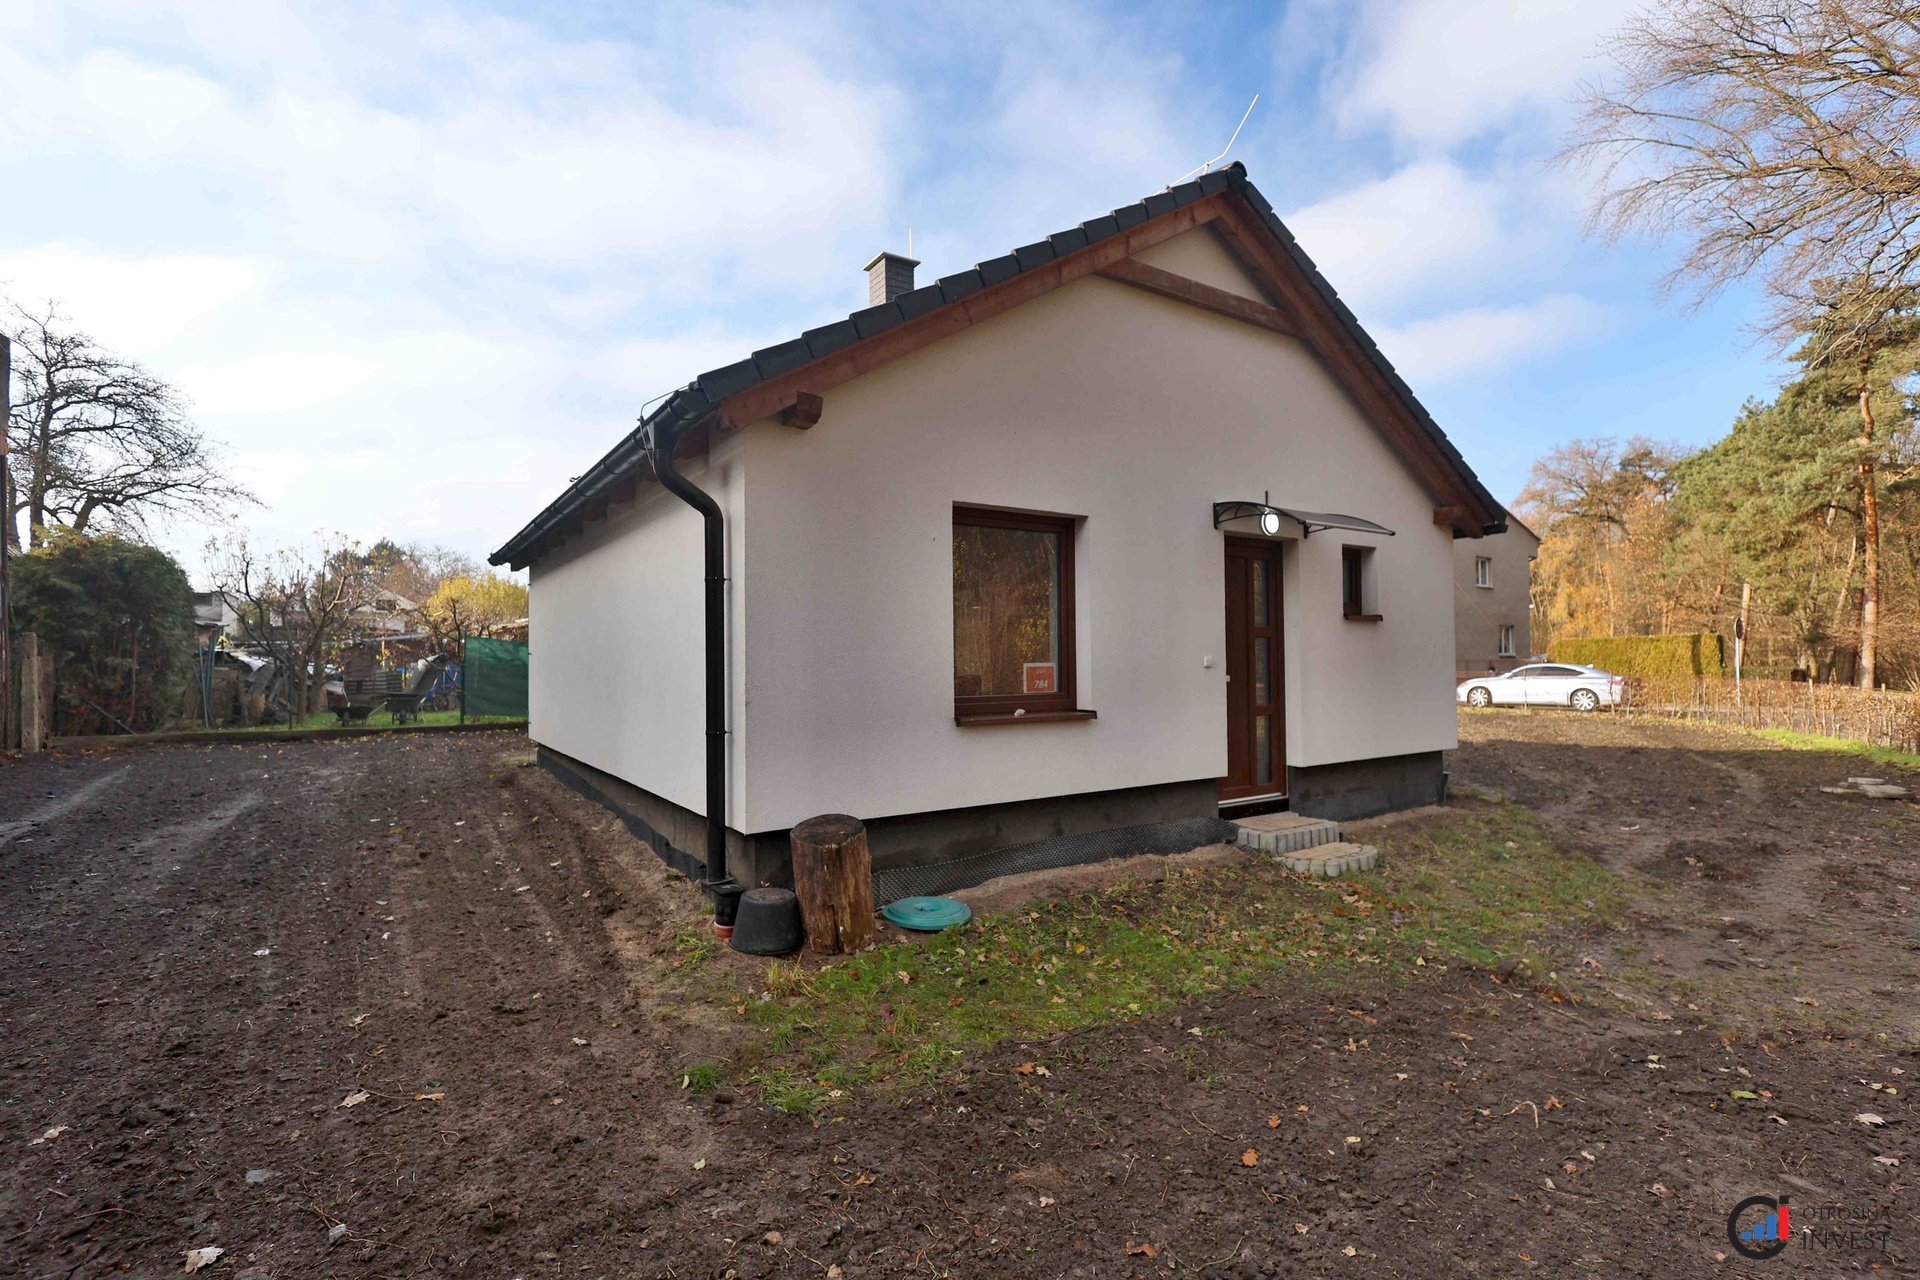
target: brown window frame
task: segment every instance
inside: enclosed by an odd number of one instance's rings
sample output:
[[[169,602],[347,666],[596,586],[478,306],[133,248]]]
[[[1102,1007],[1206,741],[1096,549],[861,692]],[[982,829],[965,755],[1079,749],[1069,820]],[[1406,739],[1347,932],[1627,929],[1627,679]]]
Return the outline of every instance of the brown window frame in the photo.
[[[1077,520],[1070,516],[954,504],[952,526],[991,527],[1060,535],[1059,580],[1059,642],[1057,692],[1046,695],[954,695],[954,719],[961,725],[1037,722],[1054,720],[1094,718],[1094,712],[1077,708],[1076,607],[1074,544]]]
[[[1362,544],[1344,544],[1341,549],[1342,617],[1348,621],[1367,622],[1378,622],[1382,620],[1382,614],[1366,612],[1366,596],[1375,548]],[[1350,588],[1357,588],[1357,600]]]

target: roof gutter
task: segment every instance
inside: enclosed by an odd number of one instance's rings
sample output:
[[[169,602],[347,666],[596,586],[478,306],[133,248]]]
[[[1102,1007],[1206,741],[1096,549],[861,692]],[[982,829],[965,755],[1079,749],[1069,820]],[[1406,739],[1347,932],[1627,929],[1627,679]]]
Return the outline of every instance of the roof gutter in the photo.
[[[706,712],[706,879],[703,886],[714,902],[716,927],[730,931],[744,887],[727,873],[726,822],[728,800],[726,706],[725,527],[723,513],[714,498],[677,472],[676,452],[682,435],[697,424],[665,416],[642,426],[640,439],[661,485],[701,514],[704,524],[704,652]]]

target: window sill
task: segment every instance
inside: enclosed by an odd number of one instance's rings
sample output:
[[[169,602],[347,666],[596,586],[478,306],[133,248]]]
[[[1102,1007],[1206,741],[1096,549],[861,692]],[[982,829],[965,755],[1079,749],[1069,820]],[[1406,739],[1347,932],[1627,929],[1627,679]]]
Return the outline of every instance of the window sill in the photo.
[[[1377,623],[1383,621],[1383,615],[1377,614],[1361,614],[1347,613],[1343,615],[1345,621],[1354,622]]]
[[[1089,709],[1068,710],[1038,710],[1021,713],[1009,712],[956,712],[954,719],[957,726],[966,727],[1043,722],[1074,721],[1097,719],[1097,712]]]

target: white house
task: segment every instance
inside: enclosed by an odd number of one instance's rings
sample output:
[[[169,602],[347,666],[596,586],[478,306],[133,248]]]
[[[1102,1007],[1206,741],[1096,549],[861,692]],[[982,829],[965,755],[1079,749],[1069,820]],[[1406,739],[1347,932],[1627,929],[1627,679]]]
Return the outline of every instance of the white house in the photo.
[[[1346,818],[1435,800],[1444,785],[1441,753],[1455,745],[1453,539],[1500,531],[1505,516],[1236,164],[919,289],[910,260],[883,254],[869,266],[871,307],[695,380],[673,395],[492,557],[531,570],[531,731],[549,768],[617,809],[672,862],[725,861],[742,883],[783,878],[787,829],[823,811],[864,818],[878,869],[1117,829],[1144,847],[1262,808]]]

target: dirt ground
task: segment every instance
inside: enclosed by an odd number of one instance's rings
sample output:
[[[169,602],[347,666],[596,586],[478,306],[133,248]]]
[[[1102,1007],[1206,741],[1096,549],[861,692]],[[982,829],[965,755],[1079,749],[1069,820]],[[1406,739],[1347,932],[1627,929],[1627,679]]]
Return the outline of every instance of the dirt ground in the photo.
[[[1891,775],[1850,757],[1781,750],[1747,737],[1601,716],[1488,713],[1464,716],[1454,784],[1526,804],[1643,889],[1628,929],[1599,939],[1562,981],[1575,1003],[1460,969],[1338,993],[1242,991],[1152,1017],[961,1058],[938,1087],[860,1098],[822,1122],[767,1110],[726,1088],[702,1097],[677,1087],[688,1066],[723,1055],[728,1028],[675,993],[675,939],[696,920],[691,893],[604,813],[529,767],[526,739],[507,732],[254,747],[171,748],[28,760],[0,772],[0,1276],[179,1275],[188,1249],[225,1249],[201,1275],[266,1280],[337,1276],[684,1277],[1515,1275],[1915,1274],[1920,1260],[1910,1088],[1920,1083],[1919,805],[1820,792],[1851,774]],[[1823,1210],[1877,1221],[1881,1243],[1747,1263],[1726,1239],[1726,1210],[1749,1194],[1791,1195],[1798,1223]],[[1386,848],[1409,818],[1355,828]]]

